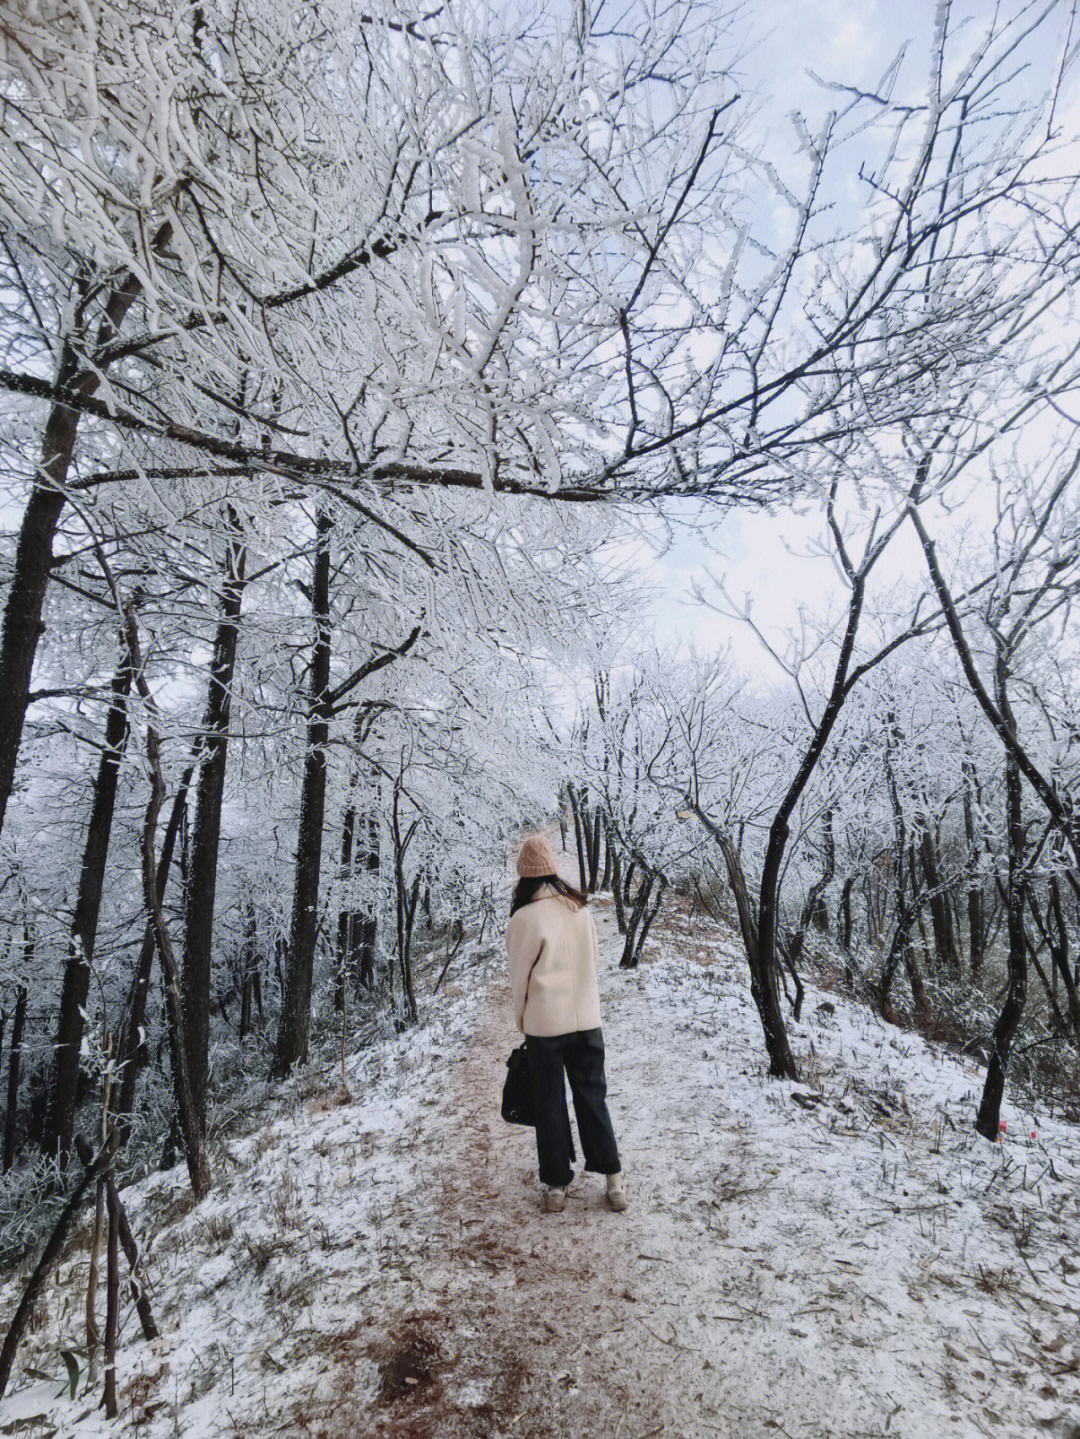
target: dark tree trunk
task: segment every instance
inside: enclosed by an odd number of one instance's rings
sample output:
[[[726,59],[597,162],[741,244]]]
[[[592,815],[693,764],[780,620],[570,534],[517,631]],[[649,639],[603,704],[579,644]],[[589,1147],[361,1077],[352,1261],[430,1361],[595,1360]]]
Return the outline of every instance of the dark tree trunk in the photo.
[[[48,1279],[54,1272],[75,1218],[82,1206],[87,1192],[103,1173],[112,1160],[103,1153],[85,1169],[75,1184],[42,1252],[39,1261],[25,1287],[0,1350],[0,1399],[5,1394],[19,1345],[39,1296]]]
[[[845,879],[842,889],[838,907],[838,924],[840,941],[844,949],[850,951],[853,924],[852,917],[851,897],[856,878],[850,875]]]
[[[201,735],[203,755],[199,764],[185,901],[182,988],[184,1023],[193,1096],[200,1126],[205,1126],[212,984],[212,947],[216,886],[227,757],[232,688],[239,637],[241,607],[245,583],[246,550],[240,535],[240,519],[230,504],[228,511],[229,530],[220,600],[220,615],[211,658],[206,708]]]
[[[863,890],[867,946],[872,948],[875,943],[879,927],[877,920],[877,911],[875,899],[875,883],[869,874],[864,877]]]
[[[919,841],[919,851],[923,873],[927,884],[927,898],[934,938],[934,948],[938,964],[944,966],[949,973],[956,974],[960,967],[951,915],[946,895],[943,888],[936,842],[930,827],[928,817],[924,815]]]
[[[53,542],[66,499],[58,488],[33,488],[21,524],[0,641],[0,830],[12,789],[27,707],[36,648],[43,630],[42,614],[53,557]],[[55,485],[64,483],[73,451],[78,415],[56,406],[46,425],[42,467]]]
[[[837,925],[840,944],[844,954],[843,980],[845,988],[851,993],[855,988],[855,974],[851,957],[851,943],[853,926],[851,897],[856,877],[850,874],[844,881],[838,906],[837,917]]]
[[[311,994],[318,925],[318,905],[324,819],[330,710],[329,691],[331,649],[330,604],[330,537],[334,522],[326,509],[320,509],[316,521],[316,544],[312,590],[312,611],[316,632],[310,672],[307,735],[302,786],[293,903],[285,983],[273,1072],[278,1079],[287,1075],[294,1066],[307,1061]]]
[[[356,918],[356,952],[355,968],[359,985],[370,992],[375,985],[375,964],[378,929],[378,911],[376,899],[370,899],[365,902],[367,906]],[[370,876],[377,877],[380,869],[380,824],[378,809],[373,806],[367,812],[367,830],[366,845],[361,861],[362,868]]]
[[[567,789],[573,818],[574,826],[579,875],[579,888],[582,893],[587,892],[588,882],[588,874],[583,833],[583,827],[584,823],[581,803],[573,785],[568,782]]]
[[[398,943],[399,963],[403,994],[404,1019],[407,1024],[416,1024],[418,1017],[418,1010],[414,994],[411,964],[411,947],[414,921],[420,886],[420,875],[416,876],[410,889],[406,891],[404,884],[404,875],[399,870],[398,883]]]
[[[763,873],[761,895],[766,895],[766,880],[771,887],[773,902],[767,907],[760,903],[756,914],[750,897],[741,860],[733,841],[693,802],[694,810],[720,848],[734,899],[750,974],[751,992],[762,1023],[772,1077],[798,1078],[797,1069],[788,1041],[780,1003],[779,966],[777,962],[775,896],[777,877],[786,833],[771,840],[766,857],[767,868]],[[770,949],[762,951],[760,929],[762,921],[771,925]],[[763,961],[763,954],[771,955],[771,961]]]
[[[0,636],[0,832],[12,791],[37,648],[43,629],[44,604],[53,561],[53,544],[65,503],[64,489],[74,454],[80,411],[74,406],[60,402],[52,405],[44,428],[38,482],[34,486],[22,518]],[[73,389],[81,399],[95,395],[109,366],[101,351],[112,343],[141,290],[141,281],[129,271],[121,276],[105,300],[93,345],[92,363],[83,366],[80,348],[88,340],[84,326],[84,308],[89,287],[87,277],[81,275],[72,296],[78,316],[74,332],[62,345],[55,376],[57,389]],[[151,249],[160,254],[171,242],[172,228],[168,221],[152,236]]]
[[[419,822],[416,818],[404,834],[401,829],[400,804],[402,786],[400,777],[395,783],[392,808],[392,834],[394,850],[394,864],[397,935],[397,951],[403,991],[403,1011],[402,1022],[407,1025],[415,1023],[419,1016],[413,991],[411,968],[411,947],[413,923],[420,885],[420,873],[415,876],[411,889],[407,888],[404,868],[406,852]]]
[[[620,961],[620,968],[636,968],[653,922],[659,910],[666,887],[666,878],[653,872],[643,871],[638,894],[635,899],[627,926],[624,948]]]
[[[1023,913],[1025,887],[1023,869],[1024,834],[1020,770],[1014,752],[1006,749],[1005,768],[1006,830],[1008,846],[1008,881],[1006,910],[1008,934],[1008,982],[1005,1002],[992,1033],[985,1085],[975,1123],[976,1131],[987,1140],[996,1141],[999,1130],[1000,1110],[1011,1047],[1024,1010],[1027,984],[1027,955]],[[1004,680],[999,677],[999,704],[1010,725],[1012,720],[1003,694]]]
[[[138,1075],[146,1058],[146,1047],[140,1036],[144,1026],[147,1000],[155,950],[153,923],[148,919],[144,929],[142,942],[125,1009],[118,1050],[120,1084],[115,1110],[118,1148],[122,1151],[128,1141]],[[181,778],[164,834],[156,875],[158,901],[163,904],[177,836],[194,770],[194,758]]]
[[[1054,931],[1053,937],[1047,931],[1047,937],[1050,944],[1055,984],[1059,976],[1065,989],[1069,1014],[1078,1045],[1080,1047],[1080,1001],[1077,978],[1070,970],[1068,954],[1069,938],[1064,916],[1058,877],[1054,874],[1050,876],[1047,909],[1047,922],[1053,921]]]
[[[627,927],[627,922],[623,892],[622,862],[618,848],[613,836],[609,835],[608,844],[612,860],[612,867],[611,888],[619,933],[625,935]]]
[[[138,1252],[123,1205],[116,1190],[114,1177],[111,1173],[106,1176],[107,1193],[117,1209],[119,1241],[129,1264],[131,1297],[135,1302],[144,1336],[148,1341],[156,1339],[159,1335],[143,1280]]]
[[[811,923],[819,932],[828,933],[829,917],[825,894],[835,875],[835,843],[833,831],[833,812],[828,808],[823,817],[823,871],[810,888],[800,918],[797,930],[779,949],[794,983],[796,991],[792,1015],[797,1022],[800,1018],[804,996],[804,987],[797,969],[804,948],[806,932]]]
[[[751,991],[762,1021],[772,1077],[799,1078],[783,1020],[779,998],[777,947],[780,872],[789,832],[789,820],[824,749],[846,698],[848,673],[864,597],[865,579],[861,574],[853,577],[846,628],[828,700],[795,776],[774,817],[769,831],[758,902],[756,951],[751,963]]]
[[[250,902],[245,905],[245,926],[241,954],[240,1040],[244,1040],[251,1027],[253,1006],[258,999],[261,1018],[261,999],[259,983],[256,916],[254,907]]]
[[[620,968],[636,968],[638,956],[636,942],[638,929],[643,919],[655,878],[648,872],[642,874],[637,895],[634,900],[628,922],[623,952],[620,961]]]
[[[145,813],[141,839],[141,871],[143,900],[153,927],[155,944],[162,970],[168,1019],[168,1030],[177,1121],[183,1137],[189,1176],[195,1198],[201,1199],[210,1188],[210,1172],[202,1129],[199,1123],[191,1088],[184,1031],[179,967],[164,914],[155,851],[157,824],[165,792],[160,756],[160,743],[154,721],[157,712],[154,700],[144,675],[134,611],[130,606],[124,610],[125,632],[134,678],[148,715],[146,726],[146,752],[151,781],[151,789]]]
[[[352,954],[353,913],[350,908],[351,888],[356,811],[355,804],[350,802],[346,809],[343,822],[340,864],[340,876],[342,892],[338,917],[335,952],[336,960],[334,1007],[337,1012],[343,1012]]]
[[[14,1161],[16,1133],[18,1095],[20,1078],[22,1041],[26,1015],[28,993],[26,984],[20,984],[17,991],[8,1061],[7,1107],[5,1117],[3,1144],[3,1172],[8,1173]],[[27,959],[32,954],[33,945],[27,933],[25,942]]]
[[[591,833],[590,860],[589,892],[596,892],[600,877],[600,861],[602,841],[601,814],[598,806],[594,808],[590,828]]]
[[[777,938],[780,866],[788,835],[787,815],[781,813],[774,820],[767,845],[759,897],[757,923],[758,943],[751,969],[751,992],[762,1022],[770,1065],[770,1073],[773,1077],[798,1079],[798,1070],[790,1046],[780,1007]]]
[[[116,800],[119,771],[129,731],[127,705],[132,677],[126,646],[121,645],[121,658],[111,683],[111,700],[106,719],[104,743],[94,784],[91,810],[86,832],[77,898],[61,995],[55,1050],[50,1116],[43,1139],[44,1151],[66,1162],[72,1144],[77,1101],[84,1022],[108,850]]]
[[[107,1277],[106,1281],[107,1303],[104,1355],[104,1384],[102,1404],[107,1418],[116,1418],[118,1413],[116,1375],[116,1353],[119,1318],[120,1297],[119,1288],[119,1204],[114,1185],[106,1184],[106,1201],[108,1218],[107,1239]]]
[[[882,1013],[888,1017],[890,991],[897,967],[909,946],[909,936],[915,921],[917,910],[921,902],[921,897],[917,894],[910,899],[904,902],[897,916],[894,933],[878,985],[878,1002]]]
[[[623,906],[629,906],[631,902],[633,880],[636,874],[636,863],[631,859],[627,864],[623,877],[622,886]]]

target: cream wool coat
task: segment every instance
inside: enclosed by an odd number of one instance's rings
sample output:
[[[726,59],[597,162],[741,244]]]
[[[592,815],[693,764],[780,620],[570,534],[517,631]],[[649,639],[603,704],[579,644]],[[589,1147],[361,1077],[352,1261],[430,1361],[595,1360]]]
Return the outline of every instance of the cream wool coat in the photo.
[[[505,935],[515,1016],[518,1029],[527,1035],[552,1036],[597,1028],[601,1025],[597,973],[598,942],[593,918],[587,907],[579,909],[549,886],[543,886],[533,901],[521,908],[510,919]]]

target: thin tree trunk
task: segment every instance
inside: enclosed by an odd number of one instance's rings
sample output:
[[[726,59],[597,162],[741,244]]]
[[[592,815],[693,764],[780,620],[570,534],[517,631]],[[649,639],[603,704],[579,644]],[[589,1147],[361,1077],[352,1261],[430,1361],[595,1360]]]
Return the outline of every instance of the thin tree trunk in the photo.
[[[1005,1002],[993,1030],[984,1088],[975,1123],[976,1132],[994,1142],[998,1136],[1001,1104],[1010,1052],[1025,1006],[1027,985],[1026,948],[1023,914],[1025,883],[1023,868],[1024,833],[1020,768],[1013,750],[1005,749],[1005,791],[1008,870],[1006,914],[1008,934],[1008,982]],[[1008,724],[1013,725],[1005,690],[1003,661],[999,661],[999,704]]]
[[[330,709],[329,696],[331,637],[329,618],[330,542],[333,520],[327,509],[319,509],[316,521],[316,544],[312,590],[312,612],[316,629],[310,673],[307,736],[302,787],[293,903],[284,991],[274,1063],[274,1075],[282,1079],[295,1065],[307,1062],[312,981],[318,924],[318,906],[324,818]]]
[[[343,822],[339,872],[342,889],[336,936],[336,967],[334,1001],[334,1009],[339,1012],[343,1011],[351,957],[352,912],[350,907],[356,810],[355,803],[350,801],[346,809]]]
[[[409,892],[402,895],[402,914],[403,924],[401,932],[400,953],[400,964],[404,998],[406,1019],[411,1024],[417,1023],[418,1011],[414,993],[411,963],[411,948],[414,920],[419,892],[420,876],[417,875]]]
[[[589,892],[596,892],[600,878],[600,862],[602,843],[602,835],[601,814],[599,806],[595,806],[591,826],[592,840],[591,847]]]
[[[1080,998],[1076,976],[1070,970],[1068,955],[1068,935],[1062,911],[1059,882],[1056,875],[1051,875],[1049,890],[1048,918],[1053,915],[1056,932],[1056,940],[1050,944],[1055,981],[1059,976],[1065,990],[1069,1015],[1079,1046],[1080,1042]]]
[[[619,933],[625,935],[627,926],[627,921],[622,886],[622,863],[620,853],[613,837],[609,836],[609,852],[612,858],[612,867],[611,888]]]
[[[915,922],[916,912],[921,902],[921,897],[915,897],[905,903],[897,917],[894,933],[878,985],[878,1004],[883,1015],[888,1018],[889,996],[896,969],[909,943],[910,932]]]
[[[631,962],[628,967],[637,967],[651,928],[660,908],[667,885],[665,877],[661,875],[658,880],[651,904],[647,905],[638,925]]]
[[[222,807],[226,774],[232,688],[239,638],[241,609],[245,583],[246,549],[242,539],[239,516],[231,504],[226,507],[229,527],[220,600],[220,615],[211,658],[206,708],[201,735],[203,750],[198,773],[185,905],[182,986],[184,1024],[194,1102],[200,1126],[205,1127],[212,984],[212,946]]]
[[[638,960],[638,950],[636,942],[639,927],[642,923],[654,881],[653,875],[647,872],[643,872],[637,896],[634,901],[628,923],[623,952],[620,961],[620,968],[636,968]]]
[[[103,1405],[107,1419],[116,1418],[118,1413],[116,1378],[116,1353],[119,1317],[119,1207],[114,1185],[106,1183],[108,1217],[106,1322],[104,1354],[104,1380]]]
[[[82,1206],[87,1191],[112,1163],[111,1156],[103,1152],[91,1165],[87,1166],[75,1184],[24,1290],[0,1350],[0,1399],[4,1394],[9,1383],[17,1350],[39,1296],[45,1284],[54,1271],[74,1220]]]
[[[135,1302],[144,1336],[147,1340],[156,1339],[159,1335],[143,1280],[138,1250],[131,1232],[124,1207],[116,1190],[114,1177],[110,1172],[106,1176],[107,1194],[111,1191],[112,1200],[117,1206],[119,1240],[128,1262],[131,1274],[130,1283],[131,1296]]]
[[[583,894],[587,891],[588,877],[584,845],[583,830],[583,821],[581,813],[581,805],[573,785],[568,782],[567,789],[573,817],[579,875],[579,888]]]
[[[851,897],[856,878],[850,874],[844,881],[838,906],[838,926],[841,945],[846,951],[850,951],[853,923],[852,918]]]
[[[108,851],[118,785],[118,776],[128,736],[127,702],[132,676],[127,648],[122,644],[119,664],[111,682],[111,700],[106,720],[104,743],[93,788],[93,798],[85,839],[76,904],[62,989],[55,1048],[50,1115],[42,1142],[46,1154],[57,1154],[65,1163],[71,1149],[77,1103],[84,1023]]]
[[[118,1048],[119,1092],[114,1112],[118,1147],[121,1151],[128,1142],[138,1076],[145,1059],[146,1048],[142,1038],[155,946],[153,922],[147,919],[139,954],[128,995]],[[182,815],[186,809],[187,796],[194,772],[195,758],[193,754],[192,760],[182,775],[165,830],[156,875],[158,902],[163,905],[167,883]]]
[[[26,984],[20,984],[17,991],[8,1061],[7,1107],[5,1118],[3,1148],[3,1172],[7,1173],[13,1165],[15,1150],[18,1093],[19,1089],[23,1032],[26,1018],[28,992]],[[27,931],[24,942],[27,958],[33,953],[33,943]]]
[[[919,851],[923,873],[926,880],[935,954],[939,965],[943,965],[951,975],[958,973],[960,967],[950,911],[942,883],[935,838],[931,830],[928,817],[924,812],[919,840]]]
[[[154,722],[156,707],[143,672],[134,612],[130,606],[124,611],[125,629],[135,681],[147,711],[146,750],[151,782],[151,790],[143,823],[141,858],[143,898],[153,926],[155,942],[163,973],[177,1118],[183,1138],[190,1180],[196,1200],[204,1196],[210,1186],[210,1174],[203,1136],[192,1092],[184,1031],[179,969],[160,898],[155,848],[157,824],[165,790],[160,758],[160,745]]]
[[[252,1007],[258,993],[259,978],[258,972],[257,933],[256,917],[254,907],[250,902],[245,905],[245,928],[241,953],[241,967],[240,1040],[244,1039],[250,1030],[252,1019]]]
[[[94,1215],[91,1231],[85,1304],[85,1320],[88,1375],[95,1376],[97,1371],[97,1353],[102,1339],[96,1317],[96,1307],[102,1234],[105,1226],[105,1188],[103,1179],[99,1179],[96,1189]]]

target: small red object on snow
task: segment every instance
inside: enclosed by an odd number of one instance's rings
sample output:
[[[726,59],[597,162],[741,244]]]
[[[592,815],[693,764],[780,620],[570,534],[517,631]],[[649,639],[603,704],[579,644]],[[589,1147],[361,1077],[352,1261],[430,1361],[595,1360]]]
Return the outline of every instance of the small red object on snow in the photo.
[[[1037,1136],[1037,1132],[1033,1129],[1030,1133],[1031,1140],[1036,1140]]]
[[[999,1120],[999,1133],[1007,1133],[1007,1122],[1003,1120]]]

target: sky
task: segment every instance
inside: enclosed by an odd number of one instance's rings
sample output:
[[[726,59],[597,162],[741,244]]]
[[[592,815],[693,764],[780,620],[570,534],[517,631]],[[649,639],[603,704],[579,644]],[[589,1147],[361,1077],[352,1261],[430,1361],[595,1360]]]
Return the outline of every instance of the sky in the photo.
[[[662,554],[641,542],[630,548],[638,575],[652,586],[652,615],[658,640],[665,645],[690,642],[703,651],[729,648],[737,665],[764,679],[781,675],[775,661],[747,626],[715,612],[692,599],[694,582],[709,590],[708,574],[723,577],[730,596],[740,605],[750,596],[755,621],[781,649],[785,631],[798,627],[800,605],[819,611],[842,602],[843,592],[830,559],[814,552],[814,542],[822,527],[820,512],[812,507],[802,513],[735,511],[705,532],[690,526],[679,528]],[[755,95],[758,107],[755,125],[773,160],[799,165],[791,112],[800,111],[812,131],[838,103],[837,95],[818,84],[815,78],[874,88],[900,50],[907,44],[901,80],[917,91],[927,77],[937,9],[936,0],[918,0],[902,5],[890,0],[852,0],[761,0],[743,16],[749,44],[742,66],[744,94]],[[910,527],[904,527],[881,565],[880,581],[888,587],[923,572],[923,561]],[[986,0],[952,5],[951,29],[966,19],[971,43],[997,7]]]

